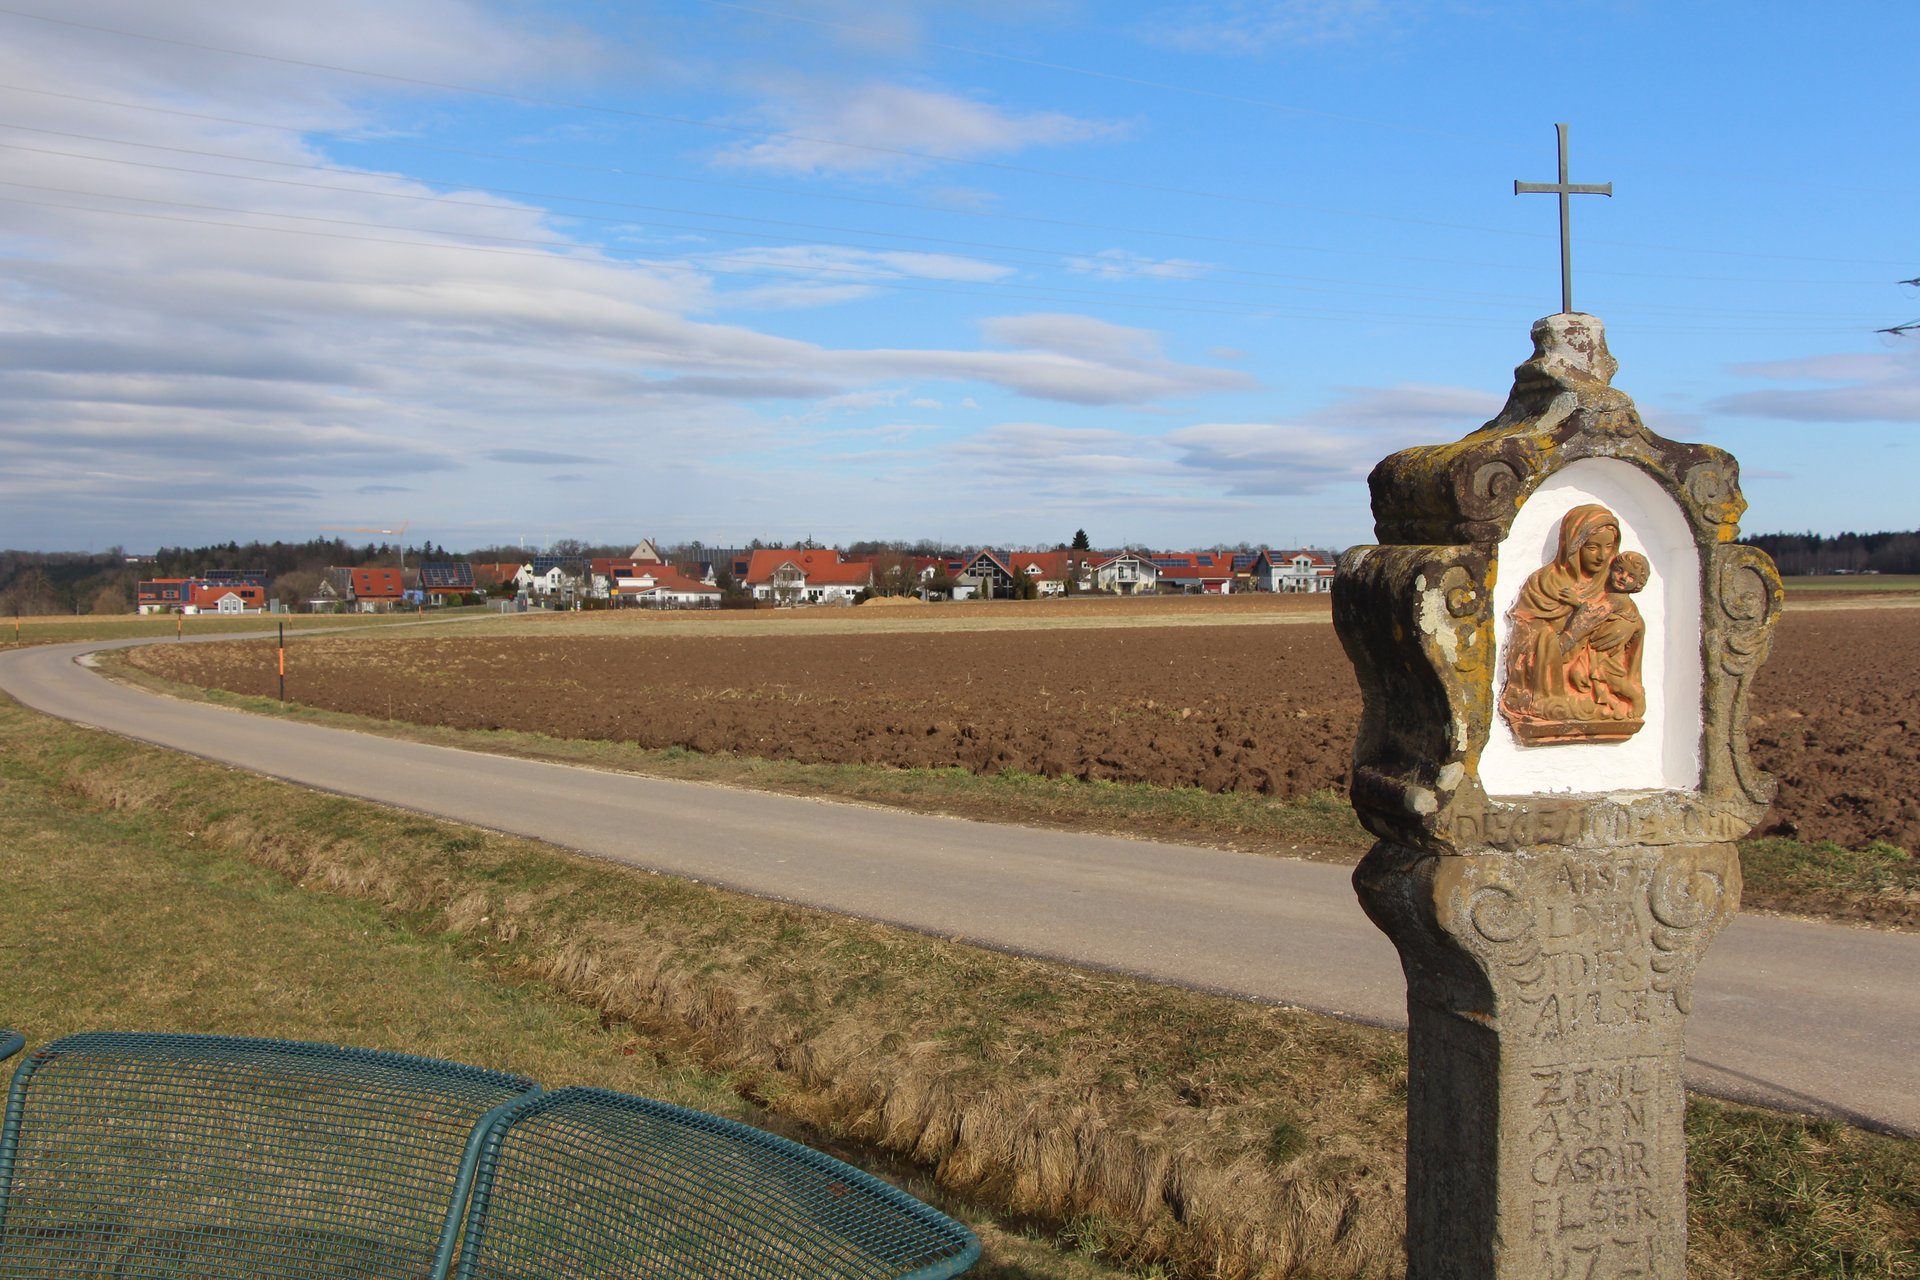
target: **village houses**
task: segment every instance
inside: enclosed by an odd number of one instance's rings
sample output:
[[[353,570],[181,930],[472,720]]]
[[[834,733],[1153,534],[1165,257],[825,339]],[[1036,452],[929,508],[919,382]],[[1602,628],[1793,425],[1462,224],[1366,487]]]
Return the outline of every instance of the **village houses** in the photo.
[[[984,548],[962,555],[911,557],[887,554],[849,555],[831,547],[757,548],[743,552],[702,553],[698,543],[680,564],[668,563],[652,540],[644,540],[625,556],[538,554],[523,563],[424,560],[416,570],[374,565],[328,568],[305,606],[312,611],[378,612],[395,608],[455,603],[511,589],[524,606],[718,608],[731,590],[737,598],[774,606],[848,605],[874,594],[910,593],[925,598],[975,599],[1052,598],[1075,594],[1229,594],[1237,592],[1327,593],[1336,571],[1328,556],[1313,550],[1154,552],[1139,549],[1020,551]],[[261,611],[269,606],[265,572],[220,569],[195,578],[157,578],[138,584],[139,611]]]

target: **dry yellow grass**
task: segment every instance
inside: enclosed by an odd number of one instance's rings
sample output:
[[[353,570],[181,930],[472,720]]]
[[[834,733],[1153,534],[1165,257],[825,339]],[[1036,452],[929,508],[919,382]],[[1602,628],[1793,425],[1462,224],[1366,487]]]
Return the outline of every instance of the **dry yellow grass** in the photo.
[[[1401,1274],[1401,1155],[1405,1137],[1404,1038],[1384,1031],[1008,956],[581,859],[552,848],[323,795],[38,718],[0,701],[0,800],[22,796],[16,778],[65,797],[71,831],[92,830],[87,814],[117,811],[185,836],[197,855],[235,855],[313,893],[372,905],[399,931],[454,949],[511,982],[562,991],[605,1023],[725,1075],[734,1092],[782,1116],[917,1164],[953,1194],[1054,1226],[1063,1241],[1160,1274],[1240,1280]],[[1692,1108],[1693,1274],[1913,1278],[1920,1227],[1920,1160],[1915,1146],[1832,1125],[1707,1104]],[[1062,1273],[1014,1264],[985,1273],[1023,1280]],[[87,960],[110,972],[117,957],[105,934]],[[62,838],[51,820],[36,827],[35,849],[49,849]],[[194,948],[193,972],[218,971],[222,956]],[[194,980],[173,974],[174,1001],[192,1000]],[[38,922],[64,938],[88,922]],[[504,1061],[483,1047],[457,1056]],[[0,872],[21,855],[0,848]]]
[[[1319,1017],[1060,967],[587,861],[530,842],[419,820],[89,734],[83,751],[60,763],[68,788],[94,806],[129,811],[163,810],[207,846],[234,851],[306,888],[365,900],[469,946],[490,962],[693,1053],[776,1113],[924,1166],[949,1193],[1063,1227],[1110,1258],[1226,1280],[1292,1276],[1389,1276],[1399,1267],[1402,1052],[1400,1037]]]

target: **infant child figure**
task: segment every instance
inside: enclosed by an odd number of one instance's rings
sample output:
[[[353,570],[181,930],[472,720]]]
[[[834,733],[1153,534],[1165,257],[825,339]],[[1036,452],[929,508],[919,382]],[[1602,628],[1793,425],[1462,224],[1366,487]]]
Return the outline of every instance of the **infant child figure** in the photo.
[[[1644,632],[1644,621],[1630,596],[1646,587],[1652,569],[1648,558],[1637,552],[1619,552],[1609,565],[1607,593],[1575,610],[1560,638],[1562,656],[1572,658],[1576,650],[1586,645],[1585,661],[1573,660],[1567,670],[1568,686],[1590,697],[1602,718],[1638,721],[1644,713],[1645,693],[1630,665],[1628,646],[1612,640],[1632,636],[1635,642]]]

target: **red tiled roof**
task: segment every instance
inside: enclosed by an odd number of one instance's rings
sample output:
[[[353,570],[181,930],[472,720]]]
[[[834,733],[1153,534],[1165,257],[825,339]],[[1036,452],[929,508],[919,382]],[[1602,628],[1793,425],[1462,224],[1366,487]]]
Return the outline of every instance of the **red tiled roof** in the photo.
[[[865,586],[872,583],[874,565],[870,563],[843,563],[839,564],[823,564],[807,572],[807,585],[812,586]]]
[[[403,579],[400,569],[386,568],[351,568],[349,572],[351,594],[358,599],[399,599],[404,595]]]
[[[718,588],[693,579],[672,568],[661,567],[649,572],[644,571],[634,576],[651,576],[655,583],[651,589],[679,593],[695,593],[718,596],[721,592]]]
[[[1016,572],[1025,573],[1031,568],[1038,568],[1040,577],[1051,580],[1063,580],[1071,574],[1075,557],[1074,553],[1059,551],[1008,553],[1002,557]]]
[[[216,608],[220,599],[230,594],[239,597],[246,608],[259,608],[265,603],[265,588],[250,584],[210,584],[199,581],[191,581],[191,597],[187,602],[204,609]]]
[[[775,571],[784,564],[791,563],[801,570],[811,582],[820,569],[837,566],[842,562],[838,551],[833,549],[775,549],[756,550],[752,553],[745,578],[746,582],[752,584],[770,582]]]

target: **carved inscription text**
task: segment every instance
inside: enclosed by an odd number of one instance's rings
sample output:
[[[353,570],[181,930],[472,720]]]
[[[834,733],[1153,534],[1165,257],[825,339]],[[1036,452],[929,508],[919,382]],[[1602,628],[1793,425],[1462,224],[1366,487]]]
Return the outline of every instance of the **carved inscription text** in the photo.
[[[1527,1226],[1543,1275],[1558,1280],[1657,1275],[1671,1236],[1666,1218],[1675,1211],[1661,1191],[1661,1152],[1671,1143],[1685,1141],[1663,1103],[1670,1091],[1669,1065],[1659,1058],[1631,1057],[1534,1067],[1528,1087],[1531,1129],[1527,1136],[1531,1188]]]

